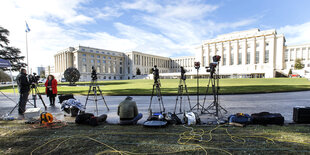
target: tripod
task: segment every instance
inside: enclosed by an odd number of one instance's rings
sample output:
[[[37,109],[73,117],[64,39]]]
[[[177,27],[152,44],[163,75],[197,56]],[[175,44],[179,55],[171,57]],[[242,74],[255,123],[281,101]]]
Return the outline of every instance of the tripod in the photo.
[[[152,93],[150,101],[149,110],[150,114],[152,114],[151,108],[153,96],[154,96],[154,89],[156,92],[156,94],[158,101],[161,114],[163,112],[165,112],[165,108],[163,102],[161,94],[160,86],[160,82],[159,79],[155,78],[153,86]]]
[[[181,77],[179,83],[178,90],[178,94],[176,100],[175,108],[174,109],[174,113],[176,113],[177,106],[179,99],[180,96],[180,100],[179,105],[180,103],[179,110],[179,114],[183,113],[182,112],[182,101],[184,92],[183,90],[185,87],[185,92],[187,96],[189,105],[189,108],[192,109],[191,106],[189,95],[186,83],[185,81],[186,79]]]
[[[199,102],[199,74],[200,62],[195,62],[195,68],[197,71],[197,101],[196,105],[194,105],[191,109],[191,111],[195,109],[196,107],[197,111],[199,111],[201,107],[201,113],[203,113],[203,111],[207,111],[206,110],[203,105],[202,106]]]
[[[98,100],[103,100],[106,107],[109,112],[109,110],[108,106],[105,100],[101,90],[98,84],[97,85],[97,81],[96,79],[92,79],[91,84],[90,84],[88,93],[85,104],[85,108],[86,108],[87,102],[88,100],[93,101],[95,102],[96,106],[96,112],[98,116]],[[89,99],[89,96],[91,91],[95,92],[94,93],[94,99]],[[99,91],[102,98],[103,99],[98,99],[97,96],[97,91]]]
[[[214,68],[210,70],[210,74],[208,83],[207,87],[206,92],[203,103],[203,109],[206,101],[206,97],[208,93],[210,86],[210,82],[212,86],[213,101],[206,109],[205,107],[206,114],[212,114],[216,116],[217,118],[219,115],[219,111],[220,113],[222,109],[226,114],[227,112],[227,110],[222,107],[219,103],[219,88],[220,90],[219,83],[219,66],[215,72]],[[214,112],[210,112],[211,110],[215,110]]]
[[[36,108],[37,107],[36,102],[37,98],[35,97],[38,95],[40,100],[41,100],[42,103],[45,109],[46,110],[47,110],[47,106],[46,106],[44,101],[42,97],[39,93],[40,93],[38,89],[36,84],[32,84],[31,87],[32,100],[34,101],[33,105],[28,99],[27,103],[28,102]],[[11,115],[14,110],[19,106],[19,103],[17,103],[13,109],[12,109],[8,115]],[[16,101],[14,101],[11,99],[14,103]],[[4,95],[2,92],[1,93]]]

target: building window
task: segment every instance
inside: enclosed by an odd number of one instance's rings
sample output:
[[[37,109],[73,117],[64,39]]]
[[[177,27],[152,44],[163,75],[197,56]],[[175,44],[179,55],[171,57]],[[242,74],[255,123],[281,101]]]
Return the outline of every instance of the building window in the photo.
[[[85,51],[85,49],[82,49],[82,51]]]
[[[233,65],[234,63],[234,57],[233,48],[231,48],[232,50],[230,52],[230,65]]]
[[[122,67],[120,67],[120,74],[123,74]]]
[[[94,55],[91,55],[91,57],[94,57]]]
[[[242,64],[242,54],[239,49],[238,58],[238,65]]]
[[[246,60],[246,64],[250,64],[251,53],[247,51]]]
[[[100,58],[99,54],[97,57],[98,58]]]
[[[106,72],[105,65],[103,65],[102,68],[102,73],[105,73]]]
[[[100,52],[103,54],[105,54],[105,52]]]
[[[269,63],[269,50],[266,50],[265,53],[265,61],[263,62],[268,63]]]
[[[93,50],[90,50],[90,52],[93,52]]]
[[[120,62],[120,65],[122,65],[122,62]]]
[[[82,72],[86,72],[87,70],[87,65],[85,63],[82,67]]]
[[[107,52],[108,55],[111,55],[109,54],[111,53]]]
[[[100,64],[100,60],[96,60],[98,61],[96,62]]]
[[[266,42],[266,47],[269,46],[269,42]]]
[[[306,54],[306,48],[303,48],[302,51],[302,60],[306,60],[307,56],[306,58],[307,55]]]
[[[288,50],[285,50],[285,62],[289,61],[288,60]]]
[[[108,57],[108,59],[111,59],[111,57]]]
[[[99,51],[96,51],[96,53],[99,53]]]
[[[256,43],[256,48],[258,48],[260,44],[257,42]]]
[[[227,65],[226,64],[226,54],[223,54],[223,66]]]
[[[106,56],[102,56],[103,59],[106,59]]]
[[[95,60],[91,59],[91,63],[94,63],[94,61]]]
[[[83,54],[84,57],[86,57],[86,54]]]
[[[128,74],[130,74],[130,67],[128,67]]]
[[[293,53],[294,55],[294,50],[292,49],[290,49],[290,61],[293,61],[294,60],[294,56]]]
[[[97,73],[100,73],[101,69],[100,66],[97,66],[97,71],[96,69]]]
[[[106,63],[106,60],[103,60],[102,63]]]
[[[255,56],[255,64],[258,64],[259,62],[259,51],[256,51]]]
[[[82,61],[85,62],[86,62],[86,58],[83,58]]]

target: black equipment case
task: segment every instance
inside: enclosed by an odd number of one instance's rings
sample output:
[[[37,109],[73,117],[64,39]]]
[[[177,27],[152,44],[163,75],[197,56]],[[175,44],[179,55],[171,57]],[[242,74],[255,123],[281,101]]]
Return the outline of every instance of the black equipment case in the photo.
[[[298,106],[297,106],[293,108],[293,121],[297,123],[310,123],[310,107]]]
[[[60,95],[58,96],[59,100],[59,103],[61,103],[65,100],[71,99],[75,99],[73,95],[74,94],[67,94],[65,95]]]
[[[254,124],[266,125],[268,124],[283,125],[284,123],[284,117],[279,113],[272,113],[266,112],[262,112],[260,113],[255,113],[251,115],[253,123]]]

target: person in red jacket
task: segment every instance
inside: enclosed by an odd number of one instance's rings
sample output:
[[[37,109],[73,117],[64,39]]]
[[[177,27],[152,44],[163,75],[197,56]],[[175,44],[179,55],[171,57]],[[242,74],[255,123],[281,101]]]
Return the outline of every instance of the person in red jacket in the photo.
[[[47,97],[49,97],[51,107],[52,106],[56,105],[55,104],[55,98],[57,94],[57,81],[54,77],[53,75],[49,75],[45,83]]]

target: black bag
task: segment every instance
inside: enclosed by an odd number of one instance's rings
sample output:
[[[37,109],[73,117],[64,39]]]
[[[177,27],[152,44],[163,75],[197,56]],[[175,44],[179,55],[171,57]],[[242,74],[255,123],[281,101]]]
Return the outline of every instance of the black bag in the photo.
[[[99,125],[97,119],[93,114],[89,113],[83,113],[85,114],[80,114],[76,117],[75,122],[75,123],[80,124],[95,126]]]
[[[251,115],[251,116],[253,120],[253,124],[267,125],[268,124],[283,125],[284,123],[284,117],[279,113],[272,113],[266,112],[263,112],[259,113],[255,113]]]
[[[167,119],[168,123],[171,124],[176,124],[177,125],[182,124],[182,122],[180,118],[175,114],[168,113],[168,118],[170,119]]]
[[[73,95],[74,94],[67,94],[65,95],[60,95],[58,96],[59,100],[59,103],[61,103],[65,100],[71,99],[75,99]]]
[[[296,123],[310,123],[310,107],[296,106],[298,107],[294,107],[293,112],[293,121]]]

